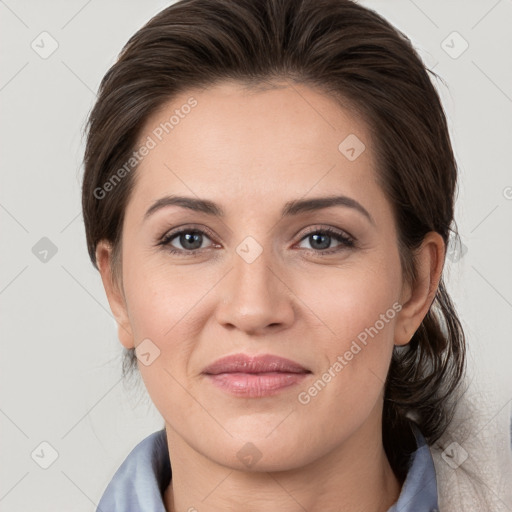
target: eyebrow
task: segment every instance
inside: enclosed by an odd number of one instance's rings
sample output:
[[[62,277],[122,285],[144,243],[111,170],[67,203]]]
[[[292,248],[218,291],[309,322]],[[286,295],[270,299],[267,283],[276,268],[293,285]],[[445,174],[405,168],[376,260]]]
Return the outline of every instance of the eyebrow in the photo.
[[[368,211],[357,201],[347,196],[339,195],[289,201],[285,204],[281,213],[281,218],[298,215],[305,212],[314,211],[335,206],[341,206],[351,208],[357,211],[367,218],[375,226],[375,221]],[[183,196],[169,195],[161,198],[154,202],[146,212],[143,220],[147,219],[157,211],[168,206],[177,206],[199,212],[218,217],[224,217],[225,213],[223,209],[215,203],[209,200]]]

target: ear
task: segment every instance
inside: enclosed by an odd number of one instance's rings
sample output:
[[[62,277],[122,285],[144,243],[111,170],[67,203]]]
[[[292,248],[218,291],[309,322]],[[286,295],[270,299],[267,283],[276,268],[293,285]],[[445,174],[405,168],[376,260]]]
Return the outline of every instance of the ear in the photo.
[[[401,300],[402,308],[398,315],[395,330],[395,345],[406,345],[410,341],[426,315],[436,294],[444,265],[445,249],[444,240],[440,234],[432,231],[426,235],[420,247],[415,253],[417,279],[412,283],[404,283]]]
[[[124,293],[121,289],[120,283],[116,282],[113,276],[112,259],[112,246],[107,240],[101,240],[97,245],[95,254],[98,267],[110,307],[118,326],[118,337],[122,345],[127,349],[134,348],[134,341],[131,326],[129,319]]]

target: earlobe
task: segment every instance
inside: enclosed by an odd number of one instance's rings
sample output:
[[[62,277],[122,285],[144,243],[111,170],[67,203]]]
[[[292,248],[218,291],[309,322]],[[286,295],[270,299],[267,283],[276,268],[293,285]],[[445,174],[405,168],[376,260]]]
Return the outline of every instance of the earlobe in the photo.
[[[112,246],[107,240],[102,240],[97,244],[96,251],[96,261],[111,310],[118,326],[118,337],[122,345],[127,349],[134,348],[134,341],[126,305],[126,302],[119,283],[115,281],[112,266]]]
[[[395,329],[395,345],[406,345],[410,341],[426,315],[435,297],[441,277],[444,264],[445,246],[442,236],[436,232],[428,232],[425,237],[420,247],[415,253],[417,277],[414,283],[404,283],[402,298],[402,308],[398,316]]]

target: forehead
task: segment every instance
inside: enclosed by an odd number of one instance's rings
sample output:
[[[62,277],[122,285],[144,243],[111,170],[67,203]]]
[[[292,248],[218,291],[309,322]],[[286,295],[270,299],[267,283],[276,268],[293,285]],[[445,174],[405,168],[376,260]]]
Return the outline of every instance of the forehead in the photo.
[[[369,131],[360,116],[321,92],[305,85],[282,83],[276,88],[247,88],[237,82],[227,81],[206,89],[191,89],[174,97],[148,118],[140,134],[137,148],[145,144],[152,147],[141,160],[137,170],[137,198],[145,203],[166,192],[186,193],[214,199],[229,205],[229,197],[245,196],[247,204],[254,201],[254,207],[274,198],[282,205],[282,199],[298,198],[314,191],[314,195],[338,192],[353,195],[378,193],[374,177],[375,165]]]

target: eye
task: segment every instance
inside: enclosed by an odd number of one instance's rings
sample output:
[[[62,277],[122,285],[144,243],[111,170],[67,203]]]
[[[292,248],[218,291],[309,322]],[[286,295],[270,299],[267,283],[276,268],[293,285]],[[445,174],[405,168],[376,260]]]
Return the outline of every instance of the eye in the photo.
[[[212,241],[213,236],[206,230],[193,227],[188,227],[171,231],[163,236],[157,245],[165,247],[167,251],[173,254],[187,256],[191,256],[196,255],[204,249],[216,245],[203,246],[206,240]],[[325,227],[327,228],[317,228],[311,231],[301,238],[301,242],[308,241],[310,245],[310,249],[306,248],[304,249],[319,255],[325,255],[356,247],[356,242],[354,238],[349,235],[337,230],[333,228]],[[338,245],[332,248],[333,239]]]
[[[160,246],[164,246],[170,252],[174,254],[195,253],[199,252],[200,249],[205,249],[202,246],[205,240],[211,240],[206,231],[196,228],[185,228],[180,230],[176,230],[166,234],[164,236],[158,244]]]
[[[308,241],[312,251],[321,254],[329,254],[339,252],[348,248],[355,248],[355,239],[352,237],[340,231],[330,228],[326,228],[318,229],[311,231],[304,236],[300,241]],[[331,250],[331,244],[334,239],[339,244]]]

